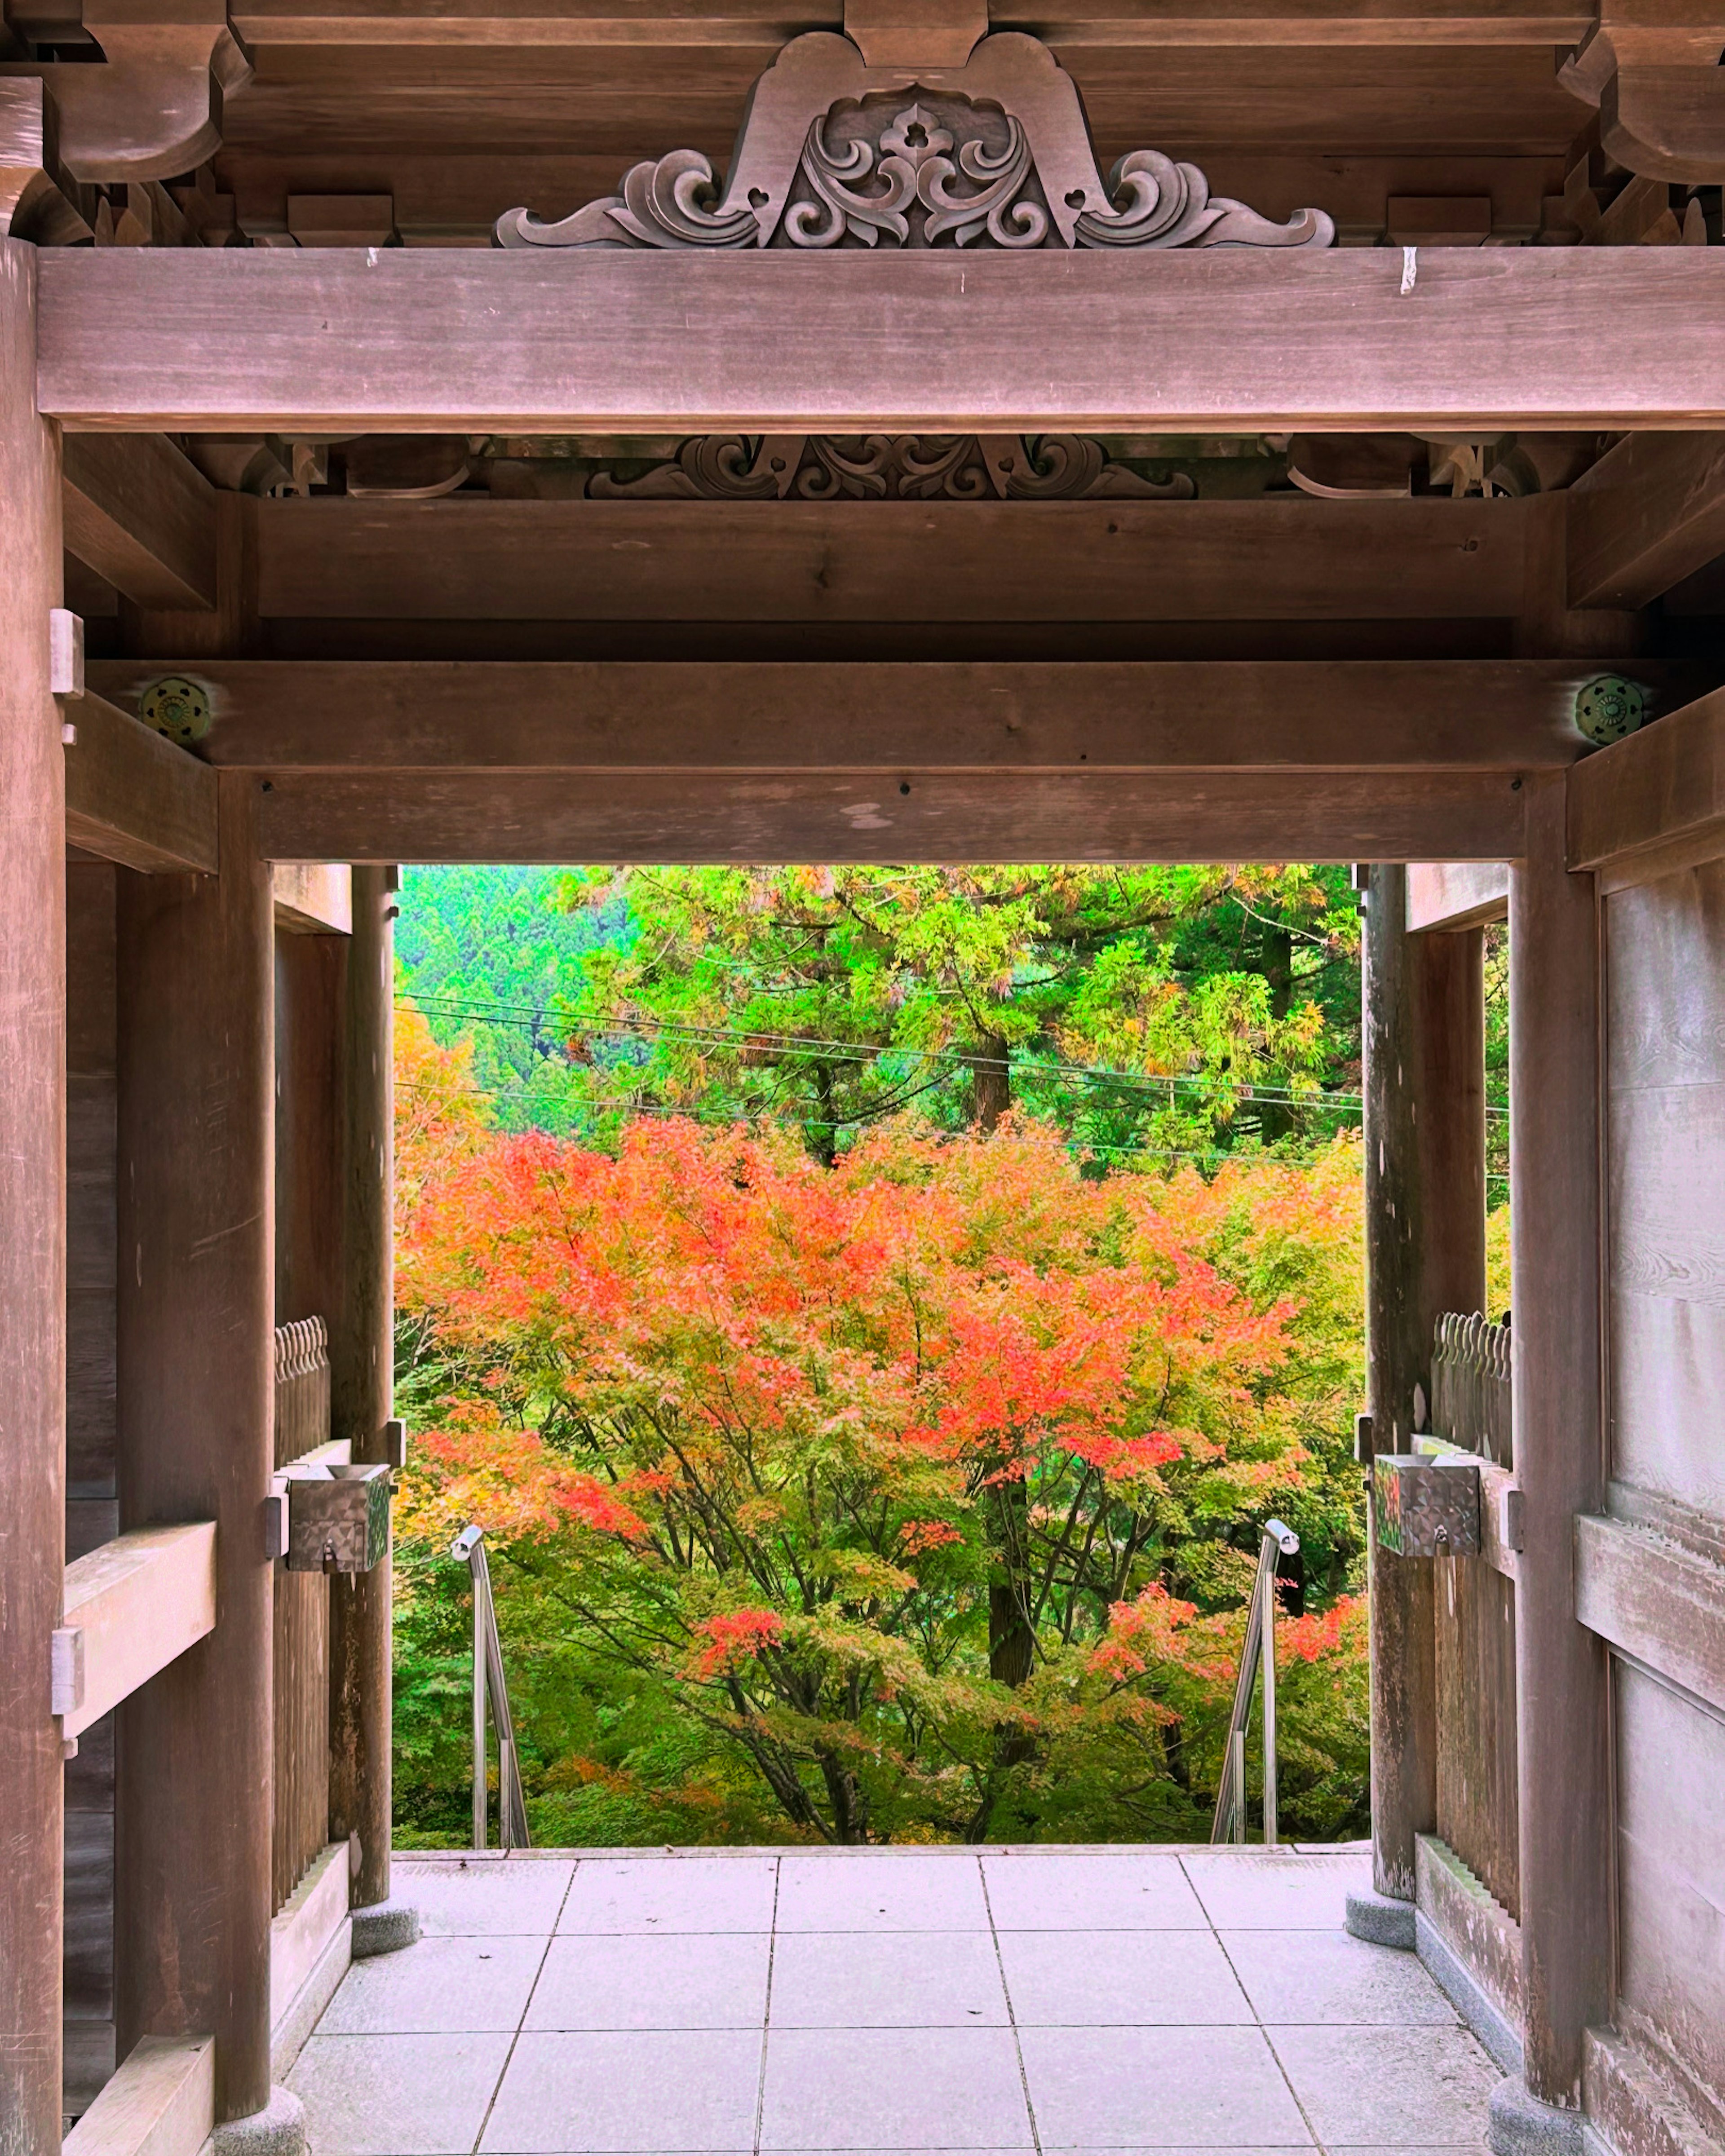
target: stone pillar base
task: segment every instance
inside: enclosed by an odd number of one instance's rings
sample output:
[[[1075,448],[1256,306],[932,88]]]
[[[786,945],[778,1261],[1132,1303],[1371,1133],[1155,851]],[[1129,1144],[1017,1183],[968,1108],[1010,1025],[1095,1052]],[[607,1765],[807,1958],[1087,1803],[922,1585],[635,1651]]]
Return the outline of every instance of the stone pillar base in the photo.
[[[264,2109],[244,2118],[215,2126],[203,2156],[308,2156],[309,2148],[304,2108],[299,2098],[283,2087],[274,2086]]]
[[[1511,2076],[1498,2085],[1490,2099],[1487,2142],[1495,2156],[1584,2156],[1584,2117],[1579,2112],[1554,2107],[1532,2096],[1520,2078]]]
[[[1368,1890],[1347,1894],[1344,1927],[1350,1934],[1368,1943],[1412,1951],[1416,1948],[1416,1913],[1414,1903]]]
[[[403,1948],[416,1942],[421,1935],[418,1912],[413,1905],[393,1899],[352,1910],[352,1956],[355,1960],[370,1958]]]

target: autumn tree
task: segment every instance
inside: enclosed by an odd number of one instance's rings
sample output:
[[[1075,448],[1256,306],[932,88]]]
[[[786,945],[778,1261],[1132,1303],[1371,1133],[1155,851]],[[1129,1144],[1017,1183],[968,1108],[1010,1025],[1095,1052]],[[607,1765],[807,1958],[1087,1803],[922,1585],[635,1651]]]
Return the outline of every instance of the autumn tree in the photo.
[[[539,1763],[536,1804],[614,1803],[644,1748],[711,1828],[833,1840],[1199,1831],[1258,1521],[1277,1507],[1327,1535],[1339,1585],[1354,1552],[1327,1489],[1348,1373],[1334,1327],[1358,1250],[1339,1191],[1358,1174],[1353,1147],[1336,1147],[1331,1220],[1302,1240],[1290,1168],[1241,1166],[1220,1178],[1086,1175],[1053,1131],[1011,1122],[952,1140],[901,1117],[824,1167],[788,1137],[639,1123],[608,1153],[536,1135],[431,1147],[403,1241],[399,1301],[419,1349],[403,1385],[426,1434],[399,1517],[407,1635],[436,1603],[437,1551],[455,1524],[476,1518],[495,1539],[503,1621],[536,1697],[535,1659],[557,1658],[579,1694],[611,1697],[634,1736],[621,1764],[594,1732]],[[1316,1791],[1308,1831],[1342,1824],[1359,1719],[1314,1676],[1312,1716],[1294,1715],[1289,1803]],[[1345,1601],[1303,1620],[1314,1671],[1348,1658]]]
[[[1358,916],[1341,870],[1223,867],[794,867],[578,870],[566,878],[564,901],[578,914],[626,903],[631,936],[595,946],[567,970],[564,1010],[590,1117],[614,1131],[630,1113],[682,1111],[713,1120],[772,1116],[801,1127],[814,1152],[828,1162],[869,1122],[910,1105],[938,1126],[991,1131],[1014,1105],[1052,1120],[1101,1158],[1106,1147],[1185,1152],[1240,1137],[1329,1133],[1321,1096],[1356,1075]]]

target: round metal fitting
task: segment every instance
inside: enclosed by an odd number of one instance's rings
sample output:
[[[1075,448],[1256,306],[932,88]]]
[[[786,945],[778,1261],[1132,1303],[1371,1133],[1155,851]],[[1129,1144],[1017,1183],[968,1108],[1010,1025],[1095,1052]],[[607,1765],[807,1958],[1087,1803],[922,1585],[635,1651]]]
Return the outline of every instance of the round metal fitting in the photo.
[[[149,685],[139,696],[139,717],[154,730],[187,748],[203,738],[209,730],[213,716],[208,692],[196,683],[182,676],[172,675],[161,678]]]
[[[1589,741],[1600,747],[1622,739],[1640,728],[1646,716],[1646,691],[1639,685],[1619,675],[1603,675],[1588,683],[1576,695],[1574,711],[1576,726]]]

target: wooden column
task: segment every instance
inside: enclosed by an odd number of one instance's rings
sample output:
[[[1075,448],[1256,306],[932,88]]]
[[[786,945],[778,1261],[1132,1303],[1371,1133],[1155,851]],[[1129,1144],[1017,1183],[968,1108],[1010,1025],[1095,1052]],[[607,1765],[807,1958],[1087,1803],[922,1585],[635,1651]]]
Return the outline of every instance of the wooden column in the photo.
[[[1521,1896],[1527,2085],[1531,2094],[1549,2104],[1579,2108],[1583,2030],[1609,2018],[1611,1998],[1608,1671],[1604,1644],[1575,1620],[1574,1515],[1601,1510],[1605,1481],[1601,1404],[1599,928],[1594,877],[1565,870],[1565,781],[1555,774],[1528,780],[1527,855],[1512,865],[1510,902],[1511,1209],[1513,1283],[1513,1440],[1516,1479],[1522,1491],[1525,1542],[1517,1591],[1517,1645]]]
[[[18,2156],[58,2148],[61,2130],[62,1748],[49,1709],[49,1639],[60,1620],[64,1559],[65,1293],[65,1019],[64,756],[49,672],[49,611],[62,603],[59,434],[34,410],[37,249],[22,242],[0,239],[0,2150]]]
[[[1434,1321],[1441,1311],[1480,1309],[1485,1290],[1482,935],[1478,930],[1415,937],[1407,934],[1407,870],[1383,864],[1369,870],[1367,889],[1363,1019],[1368,1402],[1375,1452],[1407,1451],[1415,1428],[1416,1395],[1429,1404]],[[1435,1826],[1437,1737],[1433,1560],[1384,1555],[1371,1548],[1372,1802],[1374,1884],[1378,1892],[1410,1902],[1414,1895],[1414,1838]]]
[[[255,778],[223,773],[219,781],[219,877],[121,875],[118,933],[119,1193],[118,1455],[121,1527],[213,1517],[218,1524],[218,1622],[213,1631],[126,1702],[120,1712],[116,1912],[117,2040],[121,2057],[142,2035],[214,2034],[218,2120],[258,2112],[270,2098],[270,1958],[272,1768],[271,1578],[264,1533],[273,1438],[273,915],[270,873],[254,850]]]
[[[393,872],[357,865],[352,870],[352,929],[348,945],[342,1051],[343,1180],[342,1291],[331,1322],[331,1435],[352,1440],[355,1461],[382,1460],[393,1400]],[[388,1559],[367,1574],[335,1574],[331,1579],[331,1833],[337,1838],[358,1834],[361,1859],[352,1898],[356,1907],[373,1907],[389,1897],[392,1778],[391,1573]]]

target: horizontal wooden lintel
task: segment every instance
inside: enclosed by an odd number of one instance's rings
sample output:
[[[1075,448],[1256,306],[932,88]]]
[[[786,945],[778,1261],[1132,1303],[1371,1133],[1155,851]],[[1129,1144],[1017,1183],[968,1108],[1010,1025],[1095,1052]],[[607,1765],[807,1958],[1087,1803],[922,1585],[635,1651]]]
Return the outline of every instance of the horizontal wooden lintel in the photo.
[[[282,863],[273,870],[273,901],[276,927],[297,934],[352,934],[352,870],[347,864]]]
[[[75,735],[65,751],[65,818],[67,842],[89,854],[144,872],[215,872],[218,866],[216,779],[209,767],[91,690],[62,706]]]
[[[1571,869],[1594,870],[1607,891],[1652,880],[1725,855],[1725,689],[1715,690],[1581,762],[1568,780],[1568,852]]]
[[[1620,1652],[1718,1710],[1725,1712],[1725,1568],[1643,1527],[1613,1517],[1579,1516],[1575,1523],[1576,1614],[1578,1620]]]
[[[1676,249],[1426,249],[1408,290],[1401,249],[872,253],[159,249],[45,249],[41,266],[39,403],[71,428],[167,430],[601,432],[1137,429],[1223,433],[1337,429],[1662,429],[1725,426],[1725,250]]]
[[[71,1661],[81,1668],[81,1685],[61,1710],[62,1732],[69,1738],[88,1727],[213,1628],[216,1615],[215,1524],[207,1522],[144,1528],[124,1533],[65,1568],[64,1633],[83,1635]]]
[[[1409,865],[1407,927],[1409,932],[1458,931],[1507,920],[1508,909],[1509,870],[1508,862],[1425,862]]]
[[[140,2040],[64,2138],[61,2156],[195,2156],[207,2142],[215,2123],[215,2044],[212,2035],[172,2037],[147,2035]]]

